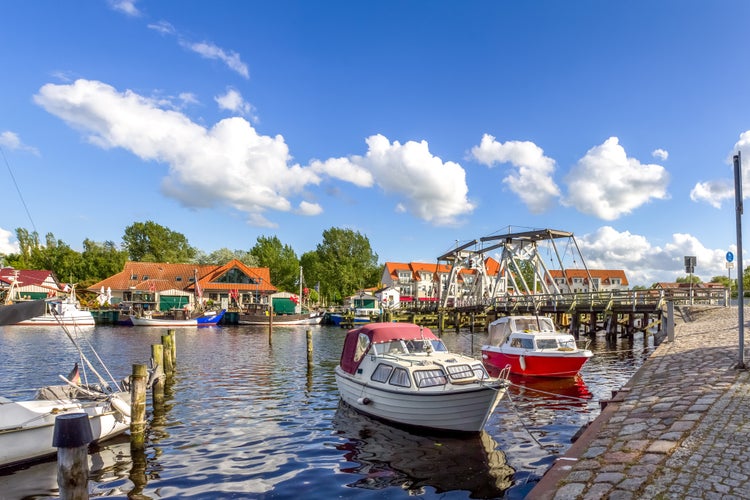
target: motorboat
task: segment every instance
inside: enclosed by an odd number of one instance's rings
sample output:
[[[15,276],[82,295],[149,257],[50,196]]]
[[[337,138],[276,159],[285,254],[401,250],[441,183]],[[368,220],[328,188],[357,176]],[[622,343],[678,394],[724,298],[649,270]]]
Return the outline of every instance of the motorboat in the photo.
[[[481,361],[465,355],[449,352],[441,340],[428,328],[409,323],[372,323],[347,331],[339,364],[335,369],[335,376],[341,399],[360,412],[389,422],[416,428],[452,432],[475,433],[481,431],[508,386],[507,371],[494,378],[489,375]]]
[[[261,311],[256,311],[250,310],[246,313],[240,314],[238,320],[238,324],[243,325],[267,325],[269,324],[281,326],[290,325],[318,325],[322,323],[323,317],[323,313],[307,311],[304,310],[298,313],[286,314],[278,314],[274,313],[272,318],[269,318],[268,309]]]
[[[185,327],[201,327],[214,326],[218,325],[227,310],[223,309],[219,311],[210,311],[198,316],[186,318],[179,318],[164,316],[165,317],[153,316],[148,314],[138,315],[133,314],[129,315],[131,324],[134,326],[160,327],[168,328]]]
[[[0,396],[0,467],[15,465],[56,454],[57,450],[52,444],[56,417],[63,415],[75,413],[84,413],[88,416],[94,443],[123,434],[130,428],[130,393],[121,391],[109,393],[92,387],[77,388],[66,385],[44,387],[37,392],[36,399],[25,401],[13,401]]]
[[[88,310],[81,309],[80,303],[77,298],[75,291],[75,287],[71,287],[67,296],[63,298],[59,297],[53,297],[44,299],[45,308],[42,314],[24,319],[13,324],[20,326],[57,326],[64,325],[74,327],[80,327],[84,326],[89,327],[95,326],[95,321],[92,313]],[[13,298],[17,294],[12,291],[16,288],[16,282],[12,281],[10,290],[8,297],[16,303],[28,302],[17,297]]]
[[[579,346],[572,334],[557,331],[551,318],[544,316],[510,316],[499,318],[488,326],[489,334],[487,344],[482,346],[482,358],[486,367],[491,374],[508,366],[512,374],[528,376],[553,377],[575,377],[593,354],[586,346]]]
[[[350,327],[359,326],[373,322],[373,318],[377,318],[380,314],[380,310],[371,308],[355,308],[344,312],[334,313],[329,313],[328,317],[331,324],[343,327]]]
[[[53,445],[55,422],[58,416],[74,413],[84,413],[88,416],[93,442],[99,442],[122,434],[129,430],[131,417],[130,394],[118,384],[91,345],[87,343],[90,356],[86,356],[79,342],[66,327],[61,327],[77,349],[82,365],[80,369],[78,361],[67,377],[60,375],[65,384],[45,386],[37,390],[34,399],[19,401],[0,396],[0,468],[19,464],[53,455],[58,451]],[[96,360],[99,366],[95,366],[89,358]],[[100,371],[106,373],[109,379],[102,376]]]

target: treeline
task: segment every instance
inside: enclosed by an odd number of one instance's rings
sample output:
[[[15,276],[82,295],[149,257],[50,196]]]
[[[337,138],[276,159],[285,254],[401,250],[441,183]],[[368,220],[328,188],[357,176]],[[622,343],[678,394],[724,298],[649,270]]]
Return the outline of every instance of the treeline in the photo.
[[[121,271],[126,261],[185,263],[222,265],[235,258],[251,267],[268,267],[273,285],[284,291],[297,292],[299,288],[299,269],[302,265],[305,285],[310,289],[313,301],[318,299],[315,287],[319,284],[320,299],[327,303],[336,303],[364,288],[376,286],[380,279],[381,268],[366,236],[348,229],[330,228],[322,232],[322,240],[315,249],[298,256],[290,246],[284,244],[275,236],[259,236],[254,246],[248,250],[223,248],[208,254],[190,245],[185,235],[151,221],[135,223],[125,229],[120,245],[112,241],[98,242],[87,239],[83,241],[83,251],[78,252],[49,232],[43,242],[37,233],[21,228],[15,229],[20,252],[12,254],[2,254],[3,266],[22,269],[51,270],[64,282],[76,283],[81,290]]]

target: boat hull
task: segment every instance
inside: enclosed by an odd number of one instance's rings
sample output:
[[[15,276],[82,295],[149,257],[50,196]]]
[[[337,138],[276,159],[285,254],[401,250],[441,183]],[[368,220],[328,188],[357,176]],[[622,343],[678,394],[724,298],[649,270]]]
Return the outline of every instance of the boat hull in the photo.
[[[75,327],[76,326],[95,326],[95,321],[92,314],[87,311],[79,311],[79,314],[71,315],[55,316],[48,314],[37,316],[15,323],[16,326],[58,326],[62,325]]]
[[[130,321],[133,326],[166,327],[164,328],[189,327],[193,327],[216,326],[222,319],[225,311],[222,311],[214,315],[202,316],[195,318],[181,320],[179,319],[167,319],[140,317],[134,315],[130,315]]]
[[[501,384],[486,384],[479,387],[446,391],[440,390],[407,391],[385,390],[370,385],[345,372],[338,366],[335,370],[335,376],[341,399],[355,409],[365,414],[394,423],[414,427],[443,431],[463,433],[475,433],[481,431],[500,398],[505,393],[505,386]]]
[[[280,326],[289,325],[320,325],[324,316],[321,315],[297,314],[291,314],[287,315],[274,315],[272,324]],[[238,324],[243,325],[269,325],[269,316],[265,315],[241,315],[238,320]]]
[[[500,351],[488,349],[482,349],[482,355],[483,361],[490,375],[494,375],[506,366],[510,366],[510,373],[517,375],[545,377],[573,377],[577,375],[585,363],[592,356],[585,354],[585,351],[573,352],[569,354],[545,353],[530,353],[522,355],[507,353]]]
[[[108,401],[59,400],[37,400],[18,402],[0,400],[0,467],[6,467],[54,455],[58,450],[52,446],[56,416],[72,413],[84,413],[88,415],[94,441],[102,441],[124,433],[130,428],[129,418],[115,410]]]

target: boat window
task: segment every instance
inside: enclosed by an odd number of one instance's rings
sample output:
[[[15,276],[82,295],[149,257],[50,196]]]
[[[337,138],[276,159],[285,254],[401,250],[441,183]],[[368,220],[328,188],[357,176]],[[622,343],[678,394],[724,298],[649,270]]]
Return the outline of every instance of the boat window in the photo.
[[[555,349],[558,347],[557,340],[555,339],[537,339],[537,347],[540,349]]]
[[[423,388],[444,385],[448,382],[444,372],[439,369],[432,369],[430,370],[419,370],[414,372],[414,376],[417,387]]]
[[[384,364],[379,364],[376,368],[371,377],[371,380],[378,382],[385,383],[393,370],[392,366]]]
[[[412,340],[406,341],[406,346],[409,353],[423,353],[432,351],[432,345],[428,341],[419,339],[420,340]]]
[[[560,339],[558,342],[560,347],[574,349],[578,348],[574,339],[570,338],[571,339]]]
[[[434,350],[437,352],[447,352],[448,350],[441,340],[435,339],[430,341]]]
[[[475,376],[480,380],[484,380],[490,378],[489,375],[482,364],[476,364],[472,366],[472,368]]]
[[[532,339],[522,338],[514,338],[511,342],[511,347],[514,347],[526,349],[532,349],[534,348]]]
[[[354,361],[359,362],[367,351],[370,344],[370,340],[368,336],[364,334],[359,334],[356,348],[354,356]]]
[[[460,380],[474,377],[474,371],[469,365],[465,364],[455,365],[447,366],[446,368],[451,378],[455,380]]]
[[[402,387],[410,387],[411,383],[409,378],[408,371],[402,368],[396,368],[390,379],[390,384]]]

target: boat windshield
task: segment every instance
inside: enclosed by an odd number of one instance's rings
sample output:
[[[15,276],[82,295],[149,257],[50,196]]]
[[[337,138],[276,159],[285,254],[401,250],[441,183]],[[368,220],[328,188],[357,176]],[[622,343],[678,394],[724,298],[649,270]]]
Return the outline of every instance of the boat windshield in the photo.
[[[556,339],[537,339],[537,348],[540,349],[557,349],[558,347],[558,343]]]
[[[559,339],[558,344],[559,342],[559,346],[565,348],[576,349],[577,347],[575,340],[575,339],[571,338],[567,338],[565,339]]]
[[[437,339],[427,340],[429,339],[413,339],[408,341],[396,340],[380,343],[374,346],[377,354],[381,355],[386,354],[428,354],[432,352],[447,352],[447,349],[441,340]]]

